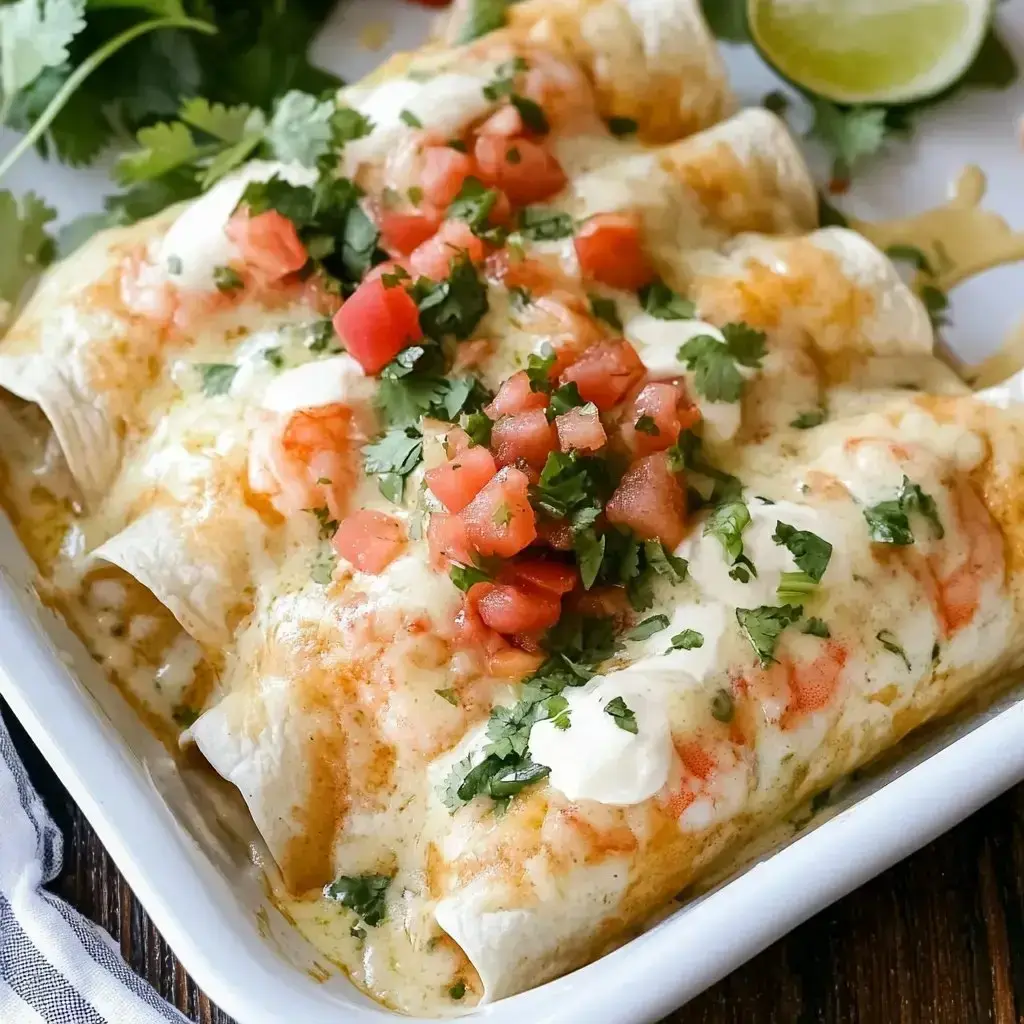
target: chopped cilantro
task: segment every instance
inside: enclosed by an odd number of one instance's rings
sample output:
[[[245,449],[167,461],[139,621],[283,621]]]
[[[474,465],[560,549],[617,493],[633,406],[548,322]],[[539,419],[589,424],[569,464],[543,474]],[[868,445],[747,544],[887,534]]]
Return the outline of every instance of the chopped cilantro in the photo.
[[[426,336],[439,341],[448,335],[460,340],[468,339],[488,309],[487,289],[467,253],[460,251],[451,260],[448,277],[439,282],[430,282],[425,279],[418,280],[414,293],[418,300],[421,326]]]
[[[825,410],[820,408],[802,413],[790,422],[790,426],[799,429],[809,429],[817,426],[824,422],[826,415]]]
[[[798,530],[786,523],[778,521],[772,538],[777,545],[784,545],[792,555],[797,566],[815,583],[820,583],[829,563],[833,550],[831,544],[815,534],[804,530]]]
[[[935,500],[904,475],[897,497],[864,509],[864,515],[868,523],[871,541],[906,546],[914,543],[914,535],[910,524],[909,513],[916,512],[928,520],[935,536],[941,540],[945,535]]]
[[[334,553],[329,547],[319,551],[315,554],[310,566],[310,576],[313,582],[323,586],[329,585],[333,578],[333,574],[337,561]]]
[[[466,592],[475,584],[483,582],[490,582],[493,578],[490,573],[479,567],[457,563],[452,563],[449,573],[450,578],[454,585],[461,591]]]
[[[551,393],[551,373],[556,360],[555,353],[549,348],[541,354],[531,353],[528,358],[526,372],[533,392]]]
[[[400,120],[409,127],[419,129],[423,127],[423,122],[411,111],[407,109],[403,109],[399,115]]]
[[[761,606],[754,609],[736,608],[736,615],[740,628],[754,650],[763,668],[775,661],[774,654],[779,639],[784,629],[798,620],[803,612],[802,606],[786,604],[781,606]]]
[[[495,70],[495,78],[483,87],[484,98],[492,102],[511,95],[514,90],[515,76],[528,69],[528,64],[524,58],[518,56],[510,60],[500,63]]]
[[[465,179],[459,192],[447,210],[447,217],[466,221],[474,234],[480,234],[487,230],[489,223],[489,216],[499,196],[498,190],[488,188],[475,177],[470,176]]]
[[[308,338],[305,343],[309,351],[316,353],[330,351],[337,342],[337,336],[332,321],[326,318],[310,325]]]
[[[817,585],[810,575],[804,572],[782,572],[776,595],[778,600],[784,603],[800,603],[807,599],[814,591]]]
[[[668,627],[670,621],[667,615],[661,614],[655,614],[643,620],[624,634],[623,639],[629,641],[642,641],[648,639],[656,633]]]
[[[885,249],[885,253],[891,260],[908,263],[920,271],[930,276],[934,276],[935,270],[927,255],[917,246],[906,244],[892,244]]]
[[[464,998],[466,991],[466,987],[465,982],[460,979],[449,988],[449,995],[452,1000],[458,1001]]]
[[[221,265],[214,268],[213,275],[213,280],[216,287],[219,291],[225,294],[229,294],[240,289],[244,286],[244,282],[238,272],[233,268],[227,265]]]
[[[238,367],[233,364],[217,363],[195,363],[194,365],[200,376],[200,383],[202,391],[207,397],[222,396],[227,394],[238,371]]]
[[[530,131],[539,135],[547,134],[550,130],[549,123],[542,107],[533,100],[516,93],[512,93],[509,98],[511,103],[519,113],[525,127]]]
[[[698,631],[691,629],[686,629],[670,638],[670,646],[669,650],[687,650],[698,649],[704,646],[704,636]]]
[[[609,701],[605,706],[604,711],[612,717],[619,728],[634,735],[638,733],[638,727],[635,714],[626,704],[621,696],[617,696]]]
[[[742,583],[749,583],[751,579],[757,578],[758,574],[755,565],[746,555],[741,553],[736,560],[728,574],[730,578]]]
[[[742,533],[751,521],[749,510],[742,501],[734,501],[718,505],[712,511],[705,524],[703,533],[717,538],[722,545],[728,564],[734,564],[743,553]]]
[[[534,207],[526,206],[519,213],[519,230],[525,238],[535,241],[555,240],[571,236],[574,231],[573,218],[567,213],[542,207]]]
[[[637,133],[638,128],[638,124],[635,119],[627,117],[615,116],[608,118],[607,124],[610,132],[617,137],[621,137]]]
[[[460,706],[460,701],[457,693],[454,689],[448,688],[441,689],[435,689],[435,693],[451,705],[456,707]]]
[[[803,633],[826,639],[831,637],[830,629],[827,624],[822,619],[815,617],[810,617],[806,622],[802,631]]]
[[[637,418],[634,424],[634,429],[639,432],[649,436],[657,436],[661,433],[654,419],[649,415],[643,414]]]
[[[548,717],[554,727],[562,731],[567,730],[571,724],[571,718],[568,700],[560,694],[556,694],[548,698],[544,702]]]
[[[617,305],[613,299],[590,293],[588,297],[591,311],[594,316],[604,321],[618,331],[622,331],[623,325],[618,313]]]
[[[948,312],[949,308],[949,298],[943,291],[933,284],[925,284],[920,289],[920,296],[933,327],[937,329],[949,324]]]
[[[711,702],[711,714],[718,722],[727,723],[731,722],[734,716],[734,702],[731,693],[727,690],[723,688],[719,688],[712,697]]]
[[[706,334],[692,337],[679,348],[678,356],[689,369],[696,371],[695,386],[698,393],[710,401],[735,402],[741,397],[744,381],[737,366],[758,367],[765,353],[765,334],[742,323],[726,324],[722,329],[724,342]]]
[[[470,0],[465,12],[457,39],[457,43],[467,43],[503,26],[507,19],[507,10],[513,0]]]
[[[326,506],[312,508],[305,510],[314,515],[318,523],[319,535],[322,540],[328,540],[332,538],[337,530],[338,526],[338,521],[330,517],[330,513]]]
[[[568,383],[560,386],[552,391],[550,402],[547,413],[549,419],[562,415],[571,409],[586,406],[579,392],[577,384],[572,380]],[[591,406],[595,411],[597,407]]]
[[[341,876],[324,888],[323,894],[327,899],[338,902],[355,912],[364,924],[374,928],[385,920],[387,913],[386,897],[388,888],[392,880],[391,876],[380,874],[370,873],[356,876]]]
[[[173,708],[172,717],[175,723],[183,729],[186,729],[196,722],[201,713],[198,709],[189,705],[177,705]]]
[[[640,289],[639,298],[645,312],[658,319],[668,320],[691,319],[696,316],[696,309],[693,302],[682,297],[661,281],[656,281]]]
[[[944,535],[944,528],[939,517],[937,505],[933,497],[924,492],[919,485],[910,481],[908,477],[904,476],[901,485],[899,500],[902,506],[909,512],[917,512],[928,520],[937,539],[942,539]]]
[[[470,413],[464,413],[460,419],[460,425],[469,437],[473,444],[489,448],[493,421],[481,410]]]
[[[466,144],[463,140],[456,138],[451,138],[446,141],[445,145],[450,148],[458,152],[464,153],[468,152],[468,148]]]
[[[907,670],[911,671],[911,664],[907,656],[903,647],[899,644],[895,635],[891,631],[883,629],[876,634],[876,639],[880,642],[884,649],[897,656],[903,661]]]
[[[421,463],[423,451],[423,437],[419,431],[411,427],[402,427],[388,430],[376,440],[363,448],[366,473],[378,476],[381,493],[392,502],[399,503],[403,500],[406,477]]]
[[[267,363],[275,369],[282,369],[285,364],[284,354],[279,346],[272,346],[261,350],[260,354]]]

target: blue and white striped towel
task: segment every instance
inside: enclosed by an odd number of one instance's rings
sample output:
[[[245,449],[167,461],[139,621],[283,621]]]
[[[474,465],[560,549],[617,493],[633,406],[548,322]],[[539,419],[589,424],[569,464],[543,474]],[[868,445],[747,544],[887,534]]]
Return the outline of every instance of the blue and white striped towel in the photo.
[[[41,886],[58,876],[62,860],[62,836],[30,782],[0,714],[0,1023],[12,1024],[188,1024],[186,1018],[159,997],[155,991],[128,967],[109,935]]]

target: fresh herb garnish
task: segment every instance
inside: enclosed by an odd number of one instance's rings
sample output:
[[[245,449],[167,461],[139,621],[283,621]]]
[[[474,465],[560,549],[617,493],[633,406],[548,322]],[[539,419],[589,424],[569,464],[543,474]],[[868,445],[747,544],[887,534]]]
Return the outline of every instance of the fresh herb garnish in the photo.
[[[732,323],[722,327],[723,342],[710,335],[698,335],[690,339],[679,348],[678,356],[690,370],[696,370],[695,386],[698,393],[710,401],[735,402],[741,397],[744,381],[738,367],[758,368],[765,353],[765,334],[742,323]]]
[[[909,518],[910,513],[915,512],[928,519],[935,537],[941,540],[944,536],[944,530],[934,499],[904,475],[896,498],[881,502],[862,510],[868,525],[871,540],[877,543],[884,543],[902,546],[913,544],[915,540]]]
[[[408,426],[389,430],[376,440],[363,448],[366,473],[379,476],[379,487],[383,495],[396,504],[403,500],[406,479],[421,462],[423,451],[423,436],[417,429]]]
[[[815,583],[820,583],[829,563],[833,549],[831,544],[812,532],[797,529],[779,520],[772,538],[777,545],[784,545],[792,555],[797,566]]]
[[[461,591],[466,592],[477,583],[490,582],[493,578],[491,574],[478,566],[466,565],[459,563],[452,563],[449,574],[452,583]]]
[[[610,132],[617,137],[622,137],[634,134],[638,131],[638,123],[635,119],[627,117],[614,116],[607,119],[607,125]]]
[[[227,265],[222,265],[215,268],[213,272],[213,280],[216,287],[219,291],[225,294],[229,294],[240,289],[244,286],[243,280],[238,272],[233,268]]]
[[[442,688],[434,690],[435,693],[451,705],[456,707],[460,706],[460,701],[457,693],[454,689],[448,688]]]
[[[799,429],[809,429],[817,426],[824,422],[826,415],[825,410],[820,408],[799,414],[790,424],[790,426]]]
[[[718,722],[727,723],[731,722],[734,716],[734,702],[731,693],[727,690],[723,688],[719,688],[712,697],[711,702],[711,714]]]
[[[447,212],[448,217],[466,221],[473,232],[478,235],[484,233],[489,227],[489,216],[499,196],[498,190],[488,188],[475,177],[470,176],[465,179],[459,193],[450,205]]]
[[[431,282],[424,278],[417,281],[412,293],[418,302],[420,313],[420,324],[426,336],[439,341],[449,335],[461,341],[469,338],[489,307],[486,287],[467,253],[461,251],[454,254],[449,266],[449,276],[438,282]]]
[[[660,431],[654,419],[650,415],[642,414],[634,423],[634,429],[638,432],[650,436],[659,436]]]
[[[670,638],[670,646],[669,650],[687,650],[698,649],[704,646],[704,635],[697,631],[692,629],[686,629]]]
[[[323,893],[325,898],[337,902],[354,911],[365,925],[375,928],[385,920],[387,913],[386,899],[388,888],[392,880],[391,876],[381,874],[370,873],[356,876],[341,876],[324,888]]]
[[[461,427],[466,433],[474,445],[489,447],[491,439],[491,433],[493,426],[493,422],[481,409],[467,414],[463,414],[459,421]]]
[[[403,109],[399,115],[400,120],[406,125],[415,129],[421,129],[424,123],[411,111],[407,109]]]
[[[620,695],[608,701],[603,710],[614,719],[617,726],[621,729],[635,735],[639,732],[635,714],[626,704]]]
[[[464,998],[466,991],[465,981],[459,980],[449,988],[449,995],[452,1000],[458,1001]]]
[[[609,298],[592,293],[588,295],[591,313],[596,317],[604,321],[620,332],[623,326],[615,301]]]
[[[803,633],[826,639],[831,637],[830,629],[827,624],[822,619],[815,617],[810,617],[807,620],[802,631]]]
[[[668,627],[670,621],[667,615],[661,614],[655,614],[643,620],[626,632],[623,636],[624,640],[637,642],[645,640]]]
[[[721,544],[728,563],[733,565],[743,553],[742,533],[751,521],[749,510],[741,500],[720,504],[714,508],[705,523],[703,535],[716,537]]]
[[[554,367],[556,359],[555,353],[549,349],[541,354],[531,353],[528,358],[527,366],[525,371],[530,383],[531,391],[541,393],[550,393],[552,389],[551,380],[551,372]]]
[[[541,106],[531,99],[513,92],[509,98],[511,103],[519,113],[525,127],[533,133],[543,135],[549,132],[550,126],[546,116]]]
[[[903,647],[899,644],[895,634],[888,630],[883,629],[876,634],[876,639],[880,642],[884,649],[897,656],[903,661],[907,670],[911,671],[911,664],[907,656]]]
[[[774,654],[780,637],[784,629],[798,620],[803,612],[802,606],[785,604],[781,606],[760,606],[754,609],[736,608],[736,617],[742,632],[751,645],[763,668],[775,661]]]
[[[238,367],[234,364],[216,363],[195,363],[194,366],[200,376],[200,383],[203,393],[208,397],[227,395],[238,371]]]
[[[515,77],[529,68],[525,58],[518,56],[510,60],[503,62],[496,67],[494,79],[483,87],[484,98],[492,102],[511,95],[515,87]]]
[[[547,413],[549,420],[564,414],[572,409],[586,406],[579,392],[577,384],[571,381],[554,389],[551,393],[551,397]],[[590,404],[590,408],[596,412],[596,406]]]
[[[574,231],[573,218],[567,213],[542,207],[531,207],[527,206],[520,211],[518,224],[520,233],[527,239],[535,241],[555,240],[571,236]]]
[[[658,319],[668,320],[693,319],[696,314],[696,308],[692,301],[681,296],[661,281],[656,281],[640,289],[639,298],[645,312]]]
[[[803,603],[815,591],[817,584],[810,575],[801,571],[796,572],[782,572],[776,593],[777,599],[784,603]]]

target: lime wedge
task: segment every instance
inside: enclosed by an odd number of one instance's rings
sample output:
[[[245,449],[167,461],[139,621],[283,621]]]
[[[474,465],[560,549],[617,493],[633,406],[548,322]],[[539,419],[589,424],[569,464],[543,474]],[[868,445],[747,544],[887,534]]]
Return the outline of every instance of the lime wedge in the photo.
[[[959,78],[973,61],[985,37],[992,13],[992,0],[747,0],[751,33],[758,50],[779,73],[803,89],[836,102],[894,104],[922,99],[942,91]]]

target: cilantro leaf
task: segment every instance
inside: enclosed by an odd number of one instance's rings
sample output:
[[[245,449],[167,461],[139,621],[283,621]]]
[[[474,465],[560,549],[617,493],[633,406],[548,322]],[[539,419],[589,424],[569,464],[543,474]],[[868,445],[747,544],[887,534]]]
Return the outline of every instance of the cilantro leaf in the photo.
[[[457,43],[467,43],[504,26],[507,18],[507,8],[514,0],[470,0],[464,19],[459,31]]]
[[[635,714],[626,704],[620,695],[608,701],[603,710],[614,719],[617,726],[621,729],[635,735],[638,731],[638,727]]]
[[[520,211],[518,224],[520,233],[529,240],[538,241],[555,240],[571,236],[574,231],[573,218],[567,213],[542,207],[533,207],[527,206]]]
[[[483,582],[490,582],[493,578],[490,573],[476,566],[464,565],[453,561],[449,573],[451,581],[460,591],[467,592],[473,585]]]
[[[815,617],[810,617],[805,624],[802,632],[806,634],[815,636],[820,638],[827,639],[831,637],[831,633],[827,624],[822,619]]]
[[[644,619],[624,634],[623,639],[629,641],[644,641],[656,633],[668,627],[670,621],[667,615],[657,614]]]
[[[903,647],[899,644],[895,634],[888,630],[881,630],[876,635],[876,639],[880,642],[884,649],[898,656],[903,662],[907,670],[911,671],[911,664],[907,656]]]
[[[549,407],[547,412],[549,420],[564,414],[574,408],[584,407],[589,404],[590,408],[596,412],[596,407],[592,403],[584,403],[583,399],[579,392],[577,385],[573,380],[560,386],[552,391]]]
[[[30,191],[22,197],[21,208],[13,195],[8,190],[0,190],[0,238],[4,239],[0,254],[0,330],[17,303],[27,285],[54,257],[54,244],[45,226],[56,217],[56,212]]]
[[[734,564],[743,552],[742,532],[749,524],[751,519],[748,507],[740,500],[719,505],[713,509],[705,524],[703,534],[716,537],[722,545],[728,564]]]
[[[691,300],[685,299],[661,281],[655,281],[639,290],[638,296],[645,312],[658,319],[668,320],[691,319],[696,315],[695,305]]]
[[[363,448],[365,469],[368,474],[380,476],[379,485],[382,494],[396,504],[401,502],[404,495],[405,478],[422,462],[423,446],[422,434],[411,426],[388,430],[376,440]]]
[[[747,15],[747,0],[701,0],[703,15],[715,37],[722,40],[737,43],[750,42],[750,37]]]
[[[448,277],[439,282],[417,283],[420,323],[425,335],[439,341],[449,335],[461,341],[469,338],[489,307],[486,287],[466,252],[457,252],[451,261]]]
[[[523,123],[529,131],[540,135],[547,134],[551,128],[542,107],[533,100],[513,92],[509,98],[511,103],[519,113]]]
[[[588,295],[591,313],[596,317],[606,322],[616,330],[621,331],[623,326],[615,301],[609,298],[592,293]]]
[[[817,98],[811,100],[814,110],[814,121],[809,135],[821,141],[833,156],[833,177],[838,181],[847,182],[854,166],[866,157],[874,155],[881,150],[889,131],[886,121],[886,109],[881,107],[862,107],[841,108],[826,100]]]
[[[874,542],[905,546],[915,543],[908,517],[899,499],[883,501],[864,509],[863,513],[869,527],[870,539]]]
[[[447,217],[465,221],[476,235],[488,229],[490,214],[498,198],[499,194],[497,190],[488,188],[475,177],[469,176],[464,181],[458,194],[448,208]]]
[[[445,369],[443,354],[437,345],[413,345],[403,350],[380,372],[380,382],[375,403],[385,422],[391,426],[417,425],[422,416],[427,415],[444,401],[448,393],[449,385],[444,376]]]
[[[355,912],[366,926],[376,927],[385,920],[387,913],[386,895],[393,877],[387,875],[371,873],[357,876],[341,876],[324,888],[323,893],[325,898],[339,903]]]
[[[70,43],[85,27],[85,0],[20,0],[0,7],[0,90],[8,101],[19,91],[29,85],[47,68],[58,68],[68,60]]]
[[[247,104],[229,107],[219,103],[213,103],[202,97],[193,97],[183,101],[178,116],[183,123],[225,143],[237,143],[247,134],[247,130],[253,125],[253,108]],[[255,123],[259,124],[262,131],[262,118],[257,118]]]
[[[938,509],[934,498],[923,491],[919,485],[910,481],[908,477],[904,476],[902,481],[899,500],[903,508],[910,512],[917,512],[926,518],[930,523],[937,539],[942,539],[945,532],[938,513]]]
[[[551,375],[556,359],[555,353],[550,348],[542,354],[531,353],[528,358],[526,373],[530,382],[531,391],[536,392],[548,393],[552,390]]]
[[[482,409],[465,415],[460,418],[460,425],[474,444],[489,447],[493,422]]]
[[[193,365],[200,375],[201,390],[208,397],[227,395],[239,368],[235,364],[212,363],[197,363]]]
[[[817,426],[824,422],[826,415],[825,410],[819,408],[799,414],[794,420],[790,422],[790,426],[797,429],[809,429]]]
[[[719,688],[712,697],[711,704],[711,711],[712,717],[718,721],[726,724],[732,721],[734,714],[734,702],[731,693],[727,690],[723,688]]]
[[[785,604],[781,606],[760,606],[754,609],[736,608],[736,618],[742,632],[751,645],[763,668],[775,661],[774,654],[780,637],[784,629],[798,620],[803,612],[802,606]]]
[[[678,357],[686,363],[687,368],[696,371],[695,387],[699,394],[711,401],[736,402],[741,396],[745,381],[736,366],[759,367],[765,351],[765,334],[741,323],[725,325],[722,330],[724,340],[720,341],[710,335],[698,335],[690,339],[679,348]]]
[[[310,167],[315,167],[318,160],[330,151],[333,137],[333,117],[336,107],[332,100],[321,100],[314,96],[297,90],[289,90],[277,101],[273,115],[265,133],[266,141],[277,160],[287,163],[295,162]]]
[[[669,650],[685,650],[698,649],[702,647],[704,643],[704,636],[698,631],[691,629],[686,629],[670,638],[670,646]]]
[[[783,603],[802,602],[808,598],[815,590],[817,583],[805,572],[800,571],[796,572],[782,572],[776,593],[777,599]]]
[[[831,544],[815,534],[804,530],[798,530],[786,523],[778,521],[773,539],[776,544],[785,546],[793,556],[798,567],[809,576],[814,583],[820,583],[829,563],[833,549]]]
[[[179,121],[169,123],[163,122],[141,129],[136,136],[140,149],[120,156],[115,167],[114,176],[121,185],[128,185],[157,178],[178,167],[193,162],[200,153],[187,126]]]
[[[610,133],[618,137],[628,136],[636,133],[638,129],[638,122],[634,119],[629,117],[613,116],[608,118],[607,125]]]

